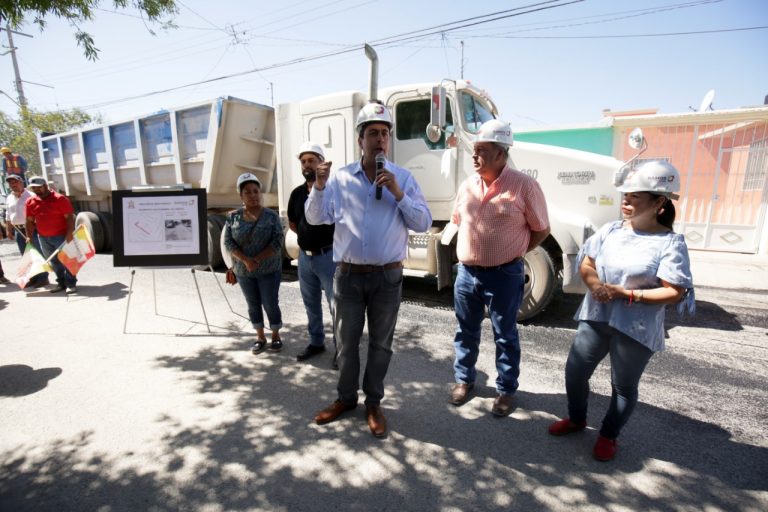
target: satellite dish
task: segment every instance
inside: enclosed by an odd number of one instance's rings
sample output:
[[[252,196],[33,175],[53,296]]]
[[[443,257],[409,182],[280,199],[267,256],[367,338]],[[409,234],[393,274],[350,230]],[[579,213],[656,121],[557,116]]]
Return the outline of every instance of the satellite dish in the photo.
[[[711,89],[706,93],[701,102],[698,112],[703,112],[712,109],[712,104],[715,94],[715,90]]]

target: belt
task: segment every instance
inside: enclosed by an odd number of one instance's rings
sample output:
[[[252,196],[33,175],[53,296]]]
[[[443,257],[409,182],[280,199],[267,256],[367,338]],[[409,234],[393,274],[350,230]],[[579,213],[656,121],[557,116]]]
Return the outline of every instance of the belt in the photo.
[[[464,265],[468,268],[477,271],[489,271],[498,270],[505,266],[512,264],[517,263],[523,259],[522,257],[518,257],[510,261],[499,265],[493,266]]]
[[[370,273],[384,271],[403,267],[402,262],[394,262],[383,265],[366,265],[354,264],[346,262],[340,262],[339,267],[342,272],[361,273]]]
[[[333,246],[332,245],[328,245],[328,246],[322,248],[318,250],[303,250],[302,248],[302,252],[306,254],[308,256],[317,256],[322,255],[332,250]]]

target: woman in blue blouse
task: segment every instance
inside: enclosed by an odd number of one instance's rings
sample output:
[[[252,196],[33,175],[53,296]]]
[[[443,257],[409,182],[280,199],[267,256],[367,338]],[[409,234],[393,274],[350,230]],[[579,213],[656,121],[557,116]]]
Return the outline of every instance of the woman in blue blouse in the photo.
[[[664,317],[666,305],[678,303],[680,309],[687,308],[691,314],[694,310],[693,285],[687,248],[683,236],[672,231],[675,214],[672,199],[677,199],[680,185],[677,169],[665,162],[647,162],[628,175],[618,190],[624,194],[621,209],[623,220],[608,224],[587,240],[579,255],[581,276],[589,290],[575,316],[579,323],[576,335],[567,360],[565,371],[569,416],[550,425],[548,433],[558,436],[580,431],[586,427],[589,380],[600,361],[610,354],[612,390],[611,400],[592,454],[598,461],[612,460],[617,450],[616,439],[632,413],[638,398],[638,382],[653,353],[664,349]]]
[[[223,234],[226,249],[231,252],[233,261],[233,270],[247,303],[249,318],[257,333],[257,338],[252,347],[252,354],[259,354],[266,349],[277,352],[283,348],[279,330],[282,326],[282,318],[279,303],[279,288],[281,279],[283,232],[280,220],[276,212],[262,206],[261,183],[255,175],[246,172],[238,177],[236,186],[244,206],[228,215]],[[262,307],[267,315],[271,332],[271,341],[268,347],[264,331],[264,321]]]

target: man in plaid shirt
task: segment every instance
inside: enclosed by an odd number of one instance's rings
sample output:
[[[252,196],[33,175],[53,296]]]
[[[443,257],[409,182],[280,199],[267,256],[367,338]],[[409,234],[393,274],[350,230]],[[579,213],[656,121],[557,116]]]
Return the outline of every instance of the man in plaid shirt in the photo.
[[[458,227],[457,254],[460,264],[454,288],[455,312],[458,323],[454,340],[456,358],[454,363],[455,379],[450,401],[458,407],[467,401],[474,386],[482,323],[487,305],[496,343],[497,395],[491,412],[497,416],[508,416],[513,410],[513,396],[518,387],[520,348],[517,326],[517,315],[524,292],[524,269],[523,256],[542,242],[550,232],[546,203],[542,190],[536,180],[507,166],[508,148],[512,145],[513,135],[509,124],[497,119],[484,122],[478,131],[474,147],[473,160],[476,173],[465,180],[459,190],[452,220]]]

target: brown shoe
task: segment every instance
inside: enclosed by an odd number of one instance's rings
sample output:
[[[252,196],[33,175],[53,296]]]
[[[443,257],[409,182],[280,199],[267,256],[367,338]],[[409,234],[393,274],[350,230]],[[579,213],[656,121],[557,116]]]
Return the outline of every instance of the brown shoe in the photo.
[[[323,425],[331,422],[337,419],[344,412],[355,409],[357,407],[357,403],[345,403],[339,400],[336,400],[329,406],[318,413],[315,417],[316,424]]]
[[[462,405],[470,398],[470,394],[474,387],[474,384],[456,383],[452,388],[450,400],[450,403],[456,406]]]
[[[379,405],[366,405],[366,416],[368,425],[373,435],[378,438],[385,437],[387,428],[386,421],[381,408]]]
[[[514,395],[510,394],[500,394],[496,397],[491,413],[494,415],[500,417],[508,416],[514,409]]]

